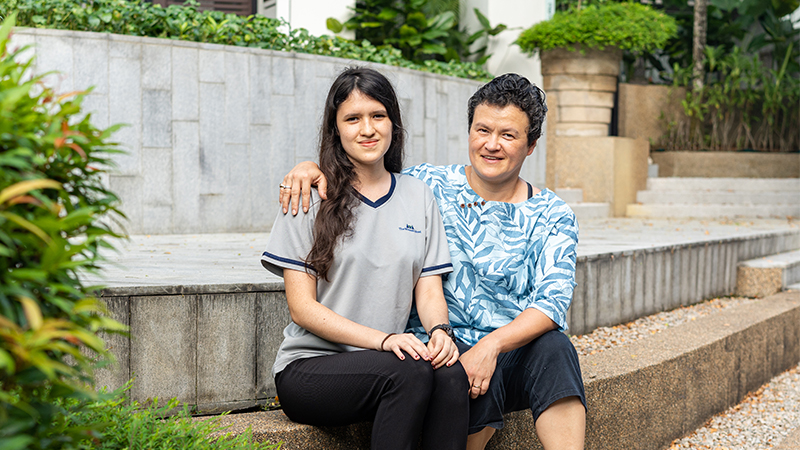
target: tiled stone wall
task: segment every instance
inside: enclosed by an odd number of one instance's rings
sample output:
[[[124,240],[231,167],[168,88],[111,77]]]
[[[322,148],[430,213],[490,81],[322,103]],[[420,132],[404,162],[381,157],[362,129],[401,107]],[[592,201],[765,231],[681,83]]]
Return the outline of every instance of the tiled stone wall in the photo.
[[[315,158],[323,101],[336,74],[347,65],[364,63],[335,58],[161,39],[82,32],[17,28],[12,42],[17,45],[34,45],[28,54],[36,54],[35,72],[59,71],[46,79],[62,93],[94,87],[83,102],[96,125],[103,128],[116,123],[128,124],[113,136],[128,153],[116,158],[117,171],[109,177],[110,188],[123,199],[122,211],[130,218],[125,230],[131,234],[246,232],[269,230],[277,210],[278,183],[297,162]],[[481,83],[393,67],[374,65],[394,83],[399,97],[407,130],[406,165],[428,162],[436,164],[467,163],[466,103]],[[532,160],[524,169],[523,176],[530,180],[535,168]]]

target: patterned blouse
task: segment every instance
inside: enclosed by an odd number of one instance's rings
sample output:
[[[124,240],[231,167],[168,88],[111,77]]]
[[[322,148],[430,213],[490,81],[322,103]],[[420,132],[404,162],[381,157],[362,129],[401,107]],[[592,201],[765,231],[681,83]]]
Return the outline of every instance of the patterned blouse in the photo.
[[[443,219],[454,270],[444,282],[444,292],[448,305],[450,322],[458,339],[472,346],[490,332],[509,323],[527,308],[536,308],[556,323],[561,331],[567,330],[566,312],[570,305],[575,284],[576,250],[578,239],[578,227],[574,214],[564,201],[547,189],[523,202],[514,204],[481,199],[469,186],[463,165],[437,166],[424,164],[403,170],[408,174],[425,181],[433,190]],[[412,311],[408,327],[424,341],[427,337],[416,313]]]

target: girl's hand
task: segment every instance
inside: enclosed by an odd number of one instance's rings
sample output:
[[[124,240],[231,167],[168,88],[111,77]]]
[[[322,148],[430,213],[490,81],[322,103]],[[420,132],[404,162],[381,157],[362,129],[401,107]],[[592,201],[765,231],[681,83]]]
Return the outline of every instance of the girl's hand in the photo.
[[[413,359],[418,360],[422,358],[427,361],[431,361],[432,357],[427,348],[416,336],[410,333],[396,334],[391,336],[383,342],[381,350],[394,352],[400,360],[405,360],[404,352],[410,355]]]
[[[456,344],[443,330],[436,330],[432,335],[427,346],[429,351],[432,356],[432,364],[435,370],[445,365],[449,367],[458,360],[459,354]]]

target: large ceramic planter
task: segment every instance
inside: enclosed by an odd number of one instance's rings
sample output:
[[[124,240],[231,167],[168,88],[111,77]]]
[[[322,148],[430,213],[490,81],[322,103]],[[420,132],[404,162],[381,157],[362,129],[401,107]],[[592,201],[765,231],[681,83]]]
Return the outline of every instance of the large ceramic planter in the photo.
[[[550,107],[548,132],[554,132],[556,136],[607,136],[611,119],[622,54],[621,50],[614,48],[607,48],[603,50],[587,49],[572,51],[562,48],[558,48],[541,52],[541,62],[544,81],[544,89],[547,94]]]

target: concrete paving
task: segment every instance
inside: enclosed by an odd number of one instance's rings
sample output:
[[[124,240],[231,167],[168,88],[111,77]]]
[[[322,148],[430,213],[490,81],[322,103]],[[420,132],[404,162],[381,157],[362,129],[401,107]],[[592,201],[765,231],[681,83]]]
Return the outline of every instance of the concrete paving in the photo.
[[[113,287],[125,287],[275,283],[282,281],[261,267],[259,259],[269,237],[269,232],[259,233],[197,234],[177,235],[134,235],[128,241],[118,242],[118,252],[107,252],[108,261],[101,277],[87,276],[90,282]],[[631,251],[690,243],[698,243],[761,235],[767,233],[800,230],[800,222],[782,219],[711,220],[630,219],[611,218],[585,221],[580,222],[580,240],[577,251],[579,257]]]

